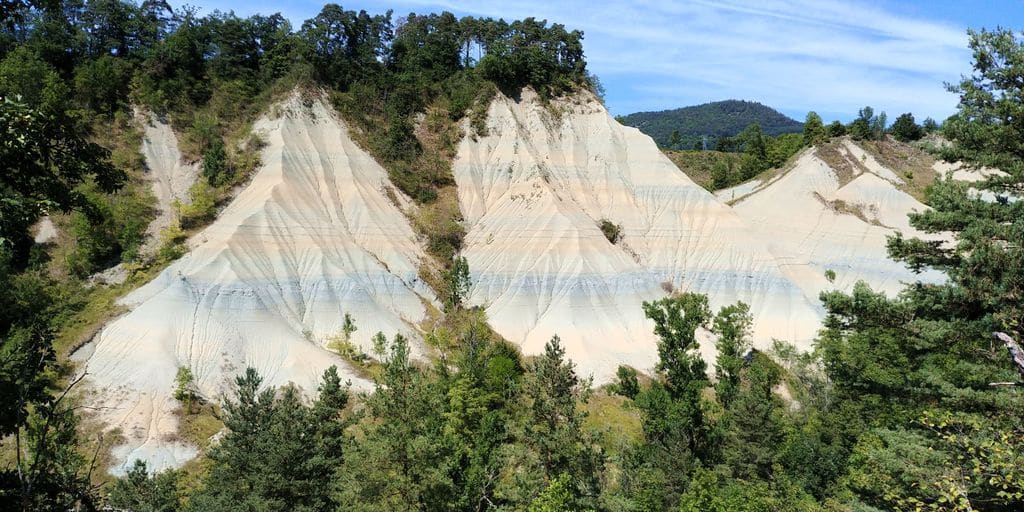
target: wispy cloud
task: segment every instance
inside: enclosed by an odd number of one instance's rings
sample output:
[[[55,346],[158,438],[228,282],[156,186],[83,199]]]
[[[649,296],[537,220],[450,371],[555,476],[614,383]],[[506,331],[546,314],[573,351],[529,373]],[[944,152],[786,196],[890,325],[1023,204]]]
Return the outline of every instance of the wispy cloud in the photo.
[[[957,98],[943,89],[943,82],[955,81],[970,69],[965,32],[961,27],[901,14],[868,3],[830,0],[694,0],[675,2],[648,0],[598,3],[592,0],[516,0],[459,2],[450,0],[375,0],[361,4],[346,3],[345,7],[381,11],[392,7],[399,14],[443,10],[508,19],[534,16],[584,31],[589,67],[605,81],[609,107],[617,115],[640,110],[663,109],[718,99],[737,98],[757,100],[799,117],[809,110],[847,118],[865,104],[889,112],[890,116],[907,111],[940,119],[952,113]],[[289,3],[290,15],[314,16],[321,4],[310,1]]]

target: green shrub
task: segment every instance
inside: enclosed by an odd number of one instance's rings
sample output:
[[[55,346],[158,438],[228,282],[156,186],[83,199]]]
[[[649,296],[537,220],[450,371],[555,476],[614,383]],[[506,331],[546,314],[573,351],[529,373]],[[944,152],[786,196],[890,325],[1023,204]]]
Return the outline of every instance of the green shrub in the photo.
[[[90,206],[87,212],[74,212],[69,216],[70,232],[74,240],[74,246],[66,257],[67,269],[74,275],[82,277],[120,262],[128,262],[138,259],[140,249],[145,240],[147,227],[153,215],[148,192],[139,184],[134,184],[111,194],[105,194],[97,190],[91,183],[79,189],[88,200]]]
[[[216,202],[219,195],[218,189],[212,186],[205,180],[199,180],[189,188],[190,204],[183,204],[176,201],[174,205],[179,214],[181,228],[190,229],[212,221],[216,213]]]
[[[186,129],[182,151],[187,156],[196,156],[205,154],[210,147],[217,142],[223,142],[220,127],[217,117],[213,114],[206,111],[201,111],[194,114],[191,119],[191,125]]]
[[[609,386],[609,390],[613,393],[632,399],[636,397],[640,392],[640,388],[638,378],[638,372],[633,368],[628,366],[620,365],[617,370],[616,376],[617,380]]]
[[[599,227],[607,240],[613,244],[617,244],[622,238],[623,234],[621,225],[618,225],[607,219],[601,219],[599,223]]]
[[[232,176],[231,169],[228,163],[228,158],[224,148],[223,140],[217,138],[210,143],[203,155],[202,168],[202,172],[208,183],[212,186],[216,187],[230,180]]]
[[[187,248],[185,244],[186,236],[177,222],[163,229],[159,235],[160,245],[157,251],[156,257],[159,262],[170,262],[186,254]]]

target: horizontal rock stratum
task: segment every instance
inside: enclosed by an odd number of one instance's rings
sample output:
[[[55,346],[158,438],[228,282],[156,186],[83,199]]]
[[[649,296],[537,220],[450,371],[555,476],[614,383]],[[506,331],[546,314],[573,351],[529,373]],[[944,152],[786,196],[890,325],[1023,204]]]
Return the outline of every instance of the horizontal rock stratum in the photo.
[[[824,314],[817,295],[827,288],[847,289],[859,279],[891,292],[903,281],[941,279],[935,274],[917,275],[886,257],[885,237],[898,229],[914,236],[905,214],[926,207],[902,190],[902,179],[848,140],[842,143],[853,170],[836,171],[811,148],[770,178],[713,194],[696,185],[636,129],[623,127],[588,92],[544,105],[527,89],[518,101],[499,95],[490,106],[485,133],[475,135],[467,124],[453,167],[466,233],[463,251],[473,277],[469,303],[484,307],[493,328],[529,355],[539,353],[548,339],[559,334],[581,373],[606,383],[622,363],[650,372],[657,358],[656,340],[640,304],[679,291],[707,293],[714,308],[742,300],[752,306],[755,346],[766,347],[777,337],[808,349]],[[359,386],[368,386],[325,346],[327,338],[340,332],[345,312],[358,323],[353,341],[369,353],[371,335],[403,333],[419,340],[418,326],[438,299],[417,274],[426,254],[406,215],[414,206],[391,186],[386,171],[352,141],[343,122],[323,101],[292,96],[253,127],[266,141],[260,169],[214,223],[193,238],[190,252],[123,301],[131,310],[105,327],[93,342],[77,354],[88,374],[90,404],[100,407],[100,419],[123,432],[126,441],[115,450],[118,474],[139,457],[156,470],[179,465],[196,455],[196,448],[177,438],[179,404],[173,398],[175,373],[179,367],[189,367],[203,396],[214,400],[229,391],[232,378],[251,365],[273,386],[291,382],[312,391],[325,367],[336,365]],[[602,220],[621,226],[622,239],[612,244],[600,230]],[[712,360],[714,351],[705,334],[704,357]],[[826,269],[836,272],[834,283],[825,278]]]

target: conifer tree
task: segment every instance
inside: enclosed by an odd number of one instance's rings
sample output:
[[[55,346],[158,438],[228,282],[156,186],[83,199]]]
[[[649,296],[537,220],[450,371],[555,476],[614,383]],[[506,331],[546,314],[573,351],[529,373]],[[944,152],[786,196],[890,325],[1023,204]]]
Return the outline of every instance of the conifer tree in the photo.
[[[804,124],[803,135],[803,143],[807,146],[814,146],[825,141],[828,136],[821,117],[816,112],[812,111],[807,114]]]

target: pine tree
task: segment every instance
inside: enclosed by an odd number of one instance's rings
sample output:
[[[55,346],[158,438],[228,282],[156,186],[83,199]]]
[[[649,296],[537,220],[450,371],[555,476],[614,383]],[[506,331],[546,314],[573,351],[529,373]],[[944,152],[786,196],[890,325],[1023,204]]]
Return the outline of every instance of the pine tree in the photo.
[[[803,142],[805,146],[815,146],[827,140],[827,133],[821,117],[816,112],[812,111],[807,114],[804,124],[803,135]]]
[[[682,138],[678,130],[673,130],[670,137],[669,142],[669,149],[679,149],[679,145],[682,144]]]
[[[897,117],[891,128],[891,132],[894,138],[902,142],[914,141],[920,139],[924,134],[923,129],[917,125],[912,114],[908,113],[904,113]]]
[[[587,414],[578,407],[588,401],[591,393],[589,381],[582,380],[576,375],[573,362],[565,357],[565,351],[558,336],[554,336],[545,346],[545,351],[529,368],[523,391],[529,407],[530,414],[525,441],[539,456],[545,481],[556,481],[561,478],[566,478],[572,483],[568,485],[577,509],[588,503],[592,506],[598,492],[598,477],[602,461],[602,454],[582,426]]]

